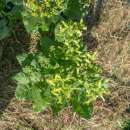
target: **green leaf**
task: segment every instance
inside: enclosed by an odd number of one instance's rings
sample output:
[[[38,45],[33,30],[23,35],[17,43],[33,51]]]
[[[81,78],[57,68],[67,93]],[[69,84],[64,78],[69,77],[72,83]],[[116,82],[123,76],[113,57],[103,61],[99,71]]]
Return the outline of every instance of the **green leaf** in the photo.
[[[52,110],[54,115],[58,115],[58,114],[65,106],[64,105],[53,102],[53,105],[51,105]]]
[[[21,65],[22,65],[24,61],[25,61],[28,56],[26,53],[24,53],[16,56],[18,61],[20,64]]]
[[[17,99],[22,100],[27,100],[31,99],[30,92],[31,87],[30,89],[29,86],[24,84],[19,84],[16,89],[15,95]]]
[[[17,99],[22,100],[29,100],[33,102],[33,109],[35,112],[39,112],[43,110],[49,106],[50,105],[50,101],[49,98],[45,97],[44,99],[41,94],[41,90],[40,89],[36,87],[32,87],[28,85],[25,85],[19,84],[16,90],[16,91],[15,95]]]
[[[72,108],[73,106],[73,111],[77,112],[79,115],[87,119],[90,119],[92,115],[93,109],[92,105],[88,105],[80,103],[73,103]]]
[[[33,106],[33,110],[36,112],[39,112],[47,108],[50,104],[49,98],[45,97],[42,97],[41,92],[41,90],[39,88],[35,87],[33,87],[31,91],[32,95],[31,101],[32,100],[34,104]]]
[[[7,20],[6,19],[2,19],[1,21],[0,19],[0,40],[5,38],[9,36],[10,34],[10,29],[7,25]]]
[[[49,38],[51,37],[44,36],[46,37],[42,37],[41,40],[40,45],[41,43],[41,47],[43,51],[47,51],[50,47],[51,46],[55,44],[55,42],[54,41]]]
[[[81,5],[79,2],[79,0],[69,0],[67,7],[68,5],[68,7],[66,11],[65,10],[65,15],[71,19],[74,20],[80,20],[83,15],[83,11],[81,9],[82,6]]]
[[[12,78],[18,82],[18,84],[28,84],[30,82],[28,77],[22,72],[20,73],[19,73],[15,76]]]
[[[45,24],[45,21],[43,20],[41,25],[38,27],[42,30],[41,31],[45,32],[49,31],[49,26],[46,22]]]
[[[61,34],[61,31],[62,31],[61,29],[62,29],[60,23],[56,26],[56,28],[55,28],[55,37],[58,42],[64,42],[66,40],[66,37],[65,36],[66,36],[66,32],[64,32],[64,33],[62,32]],[[63,33],[63,34],[62,34]]]
[[[39,19],[40,18],[31,16],[29,12],[25,11],[22,13],[23,18],[23,22],[26,29],[28,33],[30,33],[37,32],[39,27],[38,24],[39,26]]]

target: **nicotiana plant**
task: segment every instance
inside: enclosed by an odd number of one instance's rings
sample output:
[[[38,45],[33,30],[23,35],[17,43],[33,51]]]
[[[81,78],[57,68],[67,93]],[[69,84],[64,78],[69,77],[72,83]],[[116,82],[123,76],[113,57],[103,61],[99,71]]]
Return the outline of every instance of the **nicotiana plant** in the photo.
[[[30,0],[26,0],[24,4],[24,9],[22,13],[25,26],[29,32],[39,32],[41,35],[39,49],[37,52],[30,54],[25,53],[17,57],[20,64],[23,70],[14,77],[17,82],[16,97],[21,100],[28,100],[32,101],[34,111],[39,112],[49,107],[53,110],[54,113],[57,113],[63,109],[68,106],[72,106],[72,110],[77,113],[86,118],[88,118],[92,115],[93,102],[99,97],[103,98],[103,95],[107,93],[107,80],[101,76],[102,72],[101,68],[95,63],[96,55],[95,53],[92,54],[85,49],[83,42],[82,33],[85,28],[86,30],[83,20],[84,13],[90,1],[86,0],[46,0],[42,1]]]

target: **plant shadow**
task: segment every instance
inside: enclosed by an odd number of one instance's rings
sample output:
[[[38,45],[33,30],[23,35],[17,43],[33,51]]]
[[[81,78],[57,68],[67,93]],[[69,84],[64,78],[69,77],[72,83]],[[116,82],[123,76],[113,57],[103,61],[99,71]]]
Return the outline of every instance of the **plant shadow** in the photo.
[[[16,56],[24,52],[28,51],[30,40],[30,36],[26,31],[23,24],[19,22],[14,29],[14,33],[12,33],[12,36],[1,41],[0,40],[0,45],[2,49],[1,57],[0,62],[0,114],[2,114],[10,102],[13,97],[14,97],[17,84],[12,80],[12,76],[21,71],[21,68],[17,60]]]
[[[93,50],[92,49],[97,47],[98,43],[98,41],[92,34],[92,30],[93,28],[98,26],[101,20],[101,16],[105,7],[106,3],[107,5],[107,0],[93,0],[90,5],[88,11],[88,13],[86,17],[86,23],[87,29],[85,41],[87,45],[87,49],[89,50]]]

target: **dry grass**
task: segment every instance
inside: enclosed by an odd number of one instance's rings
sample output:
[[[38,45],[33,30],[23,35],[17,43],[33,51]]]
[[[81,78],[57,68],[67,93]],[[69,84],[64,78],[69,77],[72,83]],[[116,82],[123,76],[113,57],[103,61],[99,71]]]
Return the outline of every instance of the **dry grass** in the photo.
[[[98,53],[98,62],[103,68],[107,76],[111,78],[110,86],[112,90],[112,92],[110,96],[106,98],[105,104],[104,102],[100,104],[95,108],[95,112],[94,117],[95,115],[95,120],[99,119],[98,122],[95,122],[96,126],[95,128],[92,128],[92,130],[97,130],[95,129],[104,130],[119,130],[119,122],[121,122],[121,120],[125,118],[129,118],[130,114],[126,112],[127,108],[129,108],[130,92],[130,31],[129,27],[130,21],[130,6],[125,1],[117,0],[109,0],[105,8],[101,17],[101,20],[98,26],[94,27],[92,31],[93,37],[96,37],[98,44],[96,50]]]

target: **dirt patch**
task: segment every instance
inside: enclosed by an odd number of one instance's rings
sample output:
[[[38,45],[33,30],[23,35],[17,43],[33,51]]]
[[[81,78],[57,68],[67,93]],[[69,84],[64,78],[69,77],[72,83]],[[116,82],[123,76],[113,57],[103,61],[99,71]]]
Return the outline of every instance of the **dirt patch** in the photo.
[[[110,96],[105,98],[105,102],[99,101],[95,104],[95,113],[93,118],[90,122],[90,123],[94,124],[90,126],[92,130],[120,130],[119,126],[121,122],[125,119],[130,118],[129,108],[130,102],[130,70],[130,27],[129,29],[130,21],[130,5],[126,2],[128,1],[114,0],[109,0],[106,5],[101,15],[100,21],[98,25],[92,28],[91,33],[93,37],[97,40],[97,48],[93,49],[98,52],[98,60],[97,62],[103,67],[105,75],[111,79],[109,84],[112,92]]]
[[[126,2],[125,1],[123,2],[119,0],[114,0],[116,1],[109,0],[107,3],[107,5],[103,12],[102,17],[102,19],[98,27],[94,28],[93,29],[92,33],[94,37],[98,40],[98,46],[97,50],[99,55],[100,62],[103,67],[105,71],[110,72],[111,75],[115,75],[120,81],[126,83],[127,85],[130,80],[130,27],[129,29],[130,21],[130,5]]]

